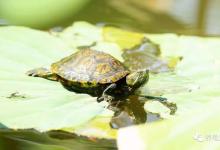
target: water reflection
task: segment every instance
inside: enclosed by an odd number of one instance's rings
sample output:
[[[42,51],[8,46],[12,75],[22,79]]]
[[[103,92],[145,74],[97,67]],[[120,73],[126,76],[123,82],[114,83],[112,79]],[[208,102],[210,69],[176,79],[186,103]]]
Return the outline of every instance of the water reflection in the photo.
[[[145,102],[146,102],[150,99],[148,99],[134,95],[133,95],[128,98],[128,99],[123,101],[119,103],[116,103],[110,107],[114,107],[110,109],[114,110],[114,115],[111,119],[110,124],[111,127],[116,129],[133,125],[140,124],[148,122],[156,121],[160,119],[161,119],[159,115],[160,114],[155,114],[148,112],[144,109]],[[165,106],[170,109],[170,114],[172,115],[176,113],[177,107],[175,103],[173,103],[166,101],[161,101],[161,103]]]
[[[117,106],[118,109],[114,112],[114,115],[111,120],[110,124],[112,128],[119,128],[129,126],[136,124],[145,123],[147,119],[147,114],[144,109],[144,105],[143,101],[142,103],[138,100],[138,96],[130,96],[128,100],[120,103]]]

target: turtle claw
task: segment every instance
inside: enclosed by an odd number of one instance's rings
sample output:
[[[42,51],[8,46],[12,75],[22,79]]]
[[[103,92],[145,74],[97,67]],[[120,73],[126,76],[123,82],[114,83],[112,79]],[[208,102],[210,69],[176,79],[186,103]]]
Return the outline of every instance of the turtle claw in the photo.
[[[31,71],[27,71],[26,74],[26,75],[34,77],[37,77],[38,75],[38,73],[34,70],[29,70]]]
[[[30,70],[26,72],[26,75],[34,77],[41,77],[49,80],[56,81],[57,81],[57,76],[51,72],[51,71],[46,68],[38,68],[36,69]]]
[[[115,100],[113,99],[115,98],[109,95],[104,95],[102,96],[97,98],[97,102],[106,101],[110,103],[111,103],[111,101]]]
[[[121,109],[115,106],[112,106],[110,103],[107,107],[107,109],[108,109],[114,112],[119,112],[120,110]]]
[[[104,102],[104,98],[102,97],[98,97],[97,100],[98,103],[102,102],[103,100]]]
[[[49,74],[50,72],[48,69],[44,68],[36,68],[38,69],[33,69],[26,72],[26,75],[35,77],[39,77]]]

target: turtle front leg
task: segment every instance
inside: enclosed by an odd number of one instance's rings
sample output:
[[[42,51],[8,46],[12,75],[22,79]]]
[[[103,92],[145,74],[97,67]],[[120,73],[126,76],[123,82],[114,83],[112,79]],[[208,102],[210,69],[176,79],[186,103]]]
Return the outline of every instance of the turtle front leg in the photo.
[[[112,91],[112,90],[116,88],[117,85],[114,83],[111,84],[103,91],[102,96],[97,98],[97,102],[100,102],[106,100],[104,101],[110,102],[115,99],[114,98],[114,97],[107,94],[108,93]]]
[[[35,68],[37,69],[33,69],[26,72],[26,75],[35,77],[39,77],[54,81],[57,81],[57,75],[53,73],[49,70],[46,68]]]

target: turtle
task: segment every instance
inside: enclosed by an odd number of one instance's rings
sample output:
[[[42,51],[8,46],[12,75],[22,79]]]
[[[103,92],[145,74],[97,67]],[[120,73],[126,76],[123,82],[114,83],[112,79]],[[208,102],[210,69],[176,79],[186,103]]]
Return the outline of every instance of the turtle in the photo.
[[[97,101],[100,102],[104,100],[109,101],[123,99],[134,93],[137,89],[146,83],[149,79],[149,69],[139,70],[132,72],[126,67],[125,67],[123,63],[112,56],[111,55],[101,51],[95,50],[88,48],[78,50],[78,51],[56,62],[51,64],[50,68],[41,67],[27,71],[26,73],[28,76],[41,77],[49,80],[56,81],[60,82],[63,86],[63,87],[72,92],[81,93],[85,93],[95,97],[97,97]],[[152,98],[150,95],[146,98]]]

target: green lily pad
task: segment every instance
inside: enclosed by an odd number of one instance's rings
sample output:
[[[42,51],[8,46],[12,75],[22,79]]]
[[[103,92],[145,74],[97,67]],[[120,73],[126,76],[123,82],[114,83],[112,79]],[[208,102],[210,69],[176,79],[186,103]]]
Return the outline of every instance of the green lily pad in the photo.
[[[85,22],[79,22],[59,33],[49,33],[35,30],[23,27],[0,27],[0,85],[0,118],[1,128],[24,129],[32,128],[42,131],[46,131],[58,129],[83,135],[110,138],[117,138],[117,130],[111,129],[109,125],[113,112],[106,109],[107,104],[105,102],[97,103],[96,99],[85,94],[75,94],[64,89],[59,83],[26,76],[25,72],[33,68],[43,66],[47,66],[63,57],[75,52],[77,47],[82,46],[88,46],[94,43],[97,44],[91,48],[98,50],[102,50],[111,54],[123,62],[122,52],[123,46],[119,44],[126,36],[118,37],[116,41],[108,41],[103,35],[103,30]],[[162,95],[177,104],[178,109],[175,115],[171,116],[166,116],[167,110],[148,102],[144,107],[147,111],[159,113],[163,114],[165,119],[151,123],[119,130],[118,142],[120,148],[124,149],[125,143],[129,145],[127,141],[132,139],[139,142],[139,146],[148,147],[150,149],[175,148],[180,145],[187,149],[191,145],[200,148],[208,147],[209,143],[205,142],[200,145],[195,139],[200,138],[210,134],[219,134],[219,123],[218,114],[220,81],[219,74],[219,54],[220,40],[217,38],[204,38],[185,36],[177,36],[173,34],[151,35],[146,35],[153,42],[160,45],[161,51],[161,58],[168,58],[174,56],[182,56],[183,60],[178,63],[174,71],[166,73],[150,74],[150,80],[141,90],[141,94],[148,95]],[[143,34],[129,32],[136,41],[139,42]],[[219,148],[218,142],[213,147]]]
[[[0,84],[2,85],[0,88],[0,123],[9,128],[18,129],[34,128],[42,131],[46,131],[54,129],[69,128],[75,128],[90,121],[99,114],[103,112],[105,104],[96,102],[96,98],[91,97],[85,94],[77,94],[69,92],[62,87],[59,83],[49,81],[42,79],[29,77],[25,75],[25,72],[30,69],[41,66],[46,66],[59,59],[74,52],[74,50],[59,38],[53,36],[48,33],[27,28],[21,27],[0,27],[0,50],[1,54],[0,59]]]
[[[0,129],[0,149],[3,150],[9,149],[24,150],[68,150],[72,149],[89,150],[87,149],[93,150],[102,149],[111,150],[115,150],[117,149],[116,142],[115,140],[104,139],[90,138],[82,136],[78,136],[75,134],[62,131],[50,131],[42,133],[38,131],[32,129],[26,130],[20,130],[4,129]]]
[[[219,98],[220,100],[220,80],[219,76],[220,70],[220,62],[219,64],[220,54],[219,48],[220,46],[220,39],[216,38],[205,38],[185,36],[178,36],[166,34],[167,35],[149,35],[153,41],[160,43],[162,50],[164,56],[170,54],[183,56],[183,60],[178,64],[175,73],[177,76],[191,80],[193,84],[190,86],[189,90],[177,90],[177,92],[164,92],[164,96],[177,103],[178,109],[177,113],[170,119],[138,126],[126,128],[119,130],[118,143],[120,149],[133,148],[140,149],[214,149],[220,149],[220,129],[219,131],[220,120],[219,115],[220,111],[219,107],[220,103]],[[173,81],[178,85],[182,82],[181,78],[177,78]],[[134,141],[130,144],[128,144],[130,140]],[[162,86],[158,81],[157,85]],[[169,88],[164,85],[164,89]],[[149,87],[153,84],[149,85]]]

